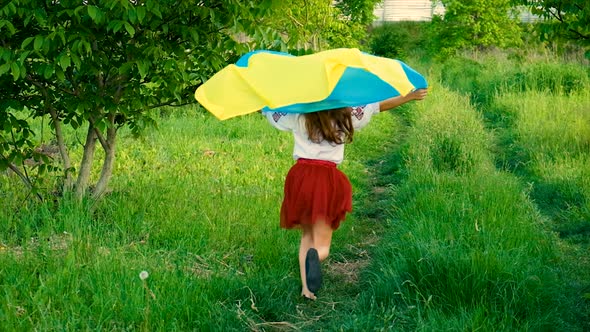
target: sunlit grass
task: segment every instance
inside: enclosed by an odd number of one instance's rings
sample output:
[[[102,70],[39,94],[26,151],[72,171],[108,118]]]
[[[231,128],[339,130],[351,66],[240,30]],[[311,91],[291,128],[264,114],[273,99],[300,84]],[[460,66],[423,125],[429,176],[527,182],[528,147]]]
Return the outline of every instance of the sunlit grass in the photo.
[[[485,131],[481,116],[469,105],[468,100],[440,90],[413,114],[406,149],[407,174],[401,185],[396,188],[392,208],[396,211],[390,231],[383,234],[382,245],[376,249],[377,257],[375,265],[367,271],[372,291],[367,293],[365,305],[375,306],[371,313],[379,316],[388,315],[410,329],[441,330],[471,328],[489,330],[543,329],[563,323],[557,309],[560,303],[556,272],[546,267],[555,261],[556,257],[553,237],[544,226],[544,220],[524,192],[520,181],[512,175],[494,170],[491,152],[492,137]],[[441,161],[441,155],[449,160]]]
[[[590,189],[588,96],[582,92],[549,95],[539,92],[506,93],[492,88],[486,104],[474,104],[469,91],[457,92],[432,81],[429,99],[374,118],[369,126],[356,134],[341,167],[354,185],[354,212],[334,235],[331,255],[325,266],[325,284],[316,302],[301,300],[297,256],[299,232],[280,230],[278,220],[285,173],[293,163],[291,135],[272,129],[258,113],[221,122],[197,109],[162,112],[157,128],[136,139],[122,129],[111,190],[100,203],[78,203],[67,197],[41,204],[27,198],[16,178],[0,175],[0,322],[6,331],[51,330],[217,330],[400,330],[404,331],[475,330],[497,331],[530,330],[585,330],[583,294],[588,293],[587,247],[573,245],[587,243],[586,227]],[[478,84],[485,84],[485,78],[495,78],[490,66],[477,66]],[[141,281],[139,272],[148,270],[150,278]],[[457,77],[466,91],[473,85]],[[494,68],[498,72],[508,72],[509,68]],[[73,159],[81,157],[73,149]]]
[[[299,298],[300,285],[297,258],[299,232],[280,230],[278,220],[284,177],[293,162],[291,134],[275,131],[257,114],[221,122],[208,115],[196,111],[191,115],[175,115],[162,119],[157,129],[138,139],[121,131],[115,174],[111,182],[111,192],[99,203],[86,202],[81,205],[66,198],[55,207],[50,204],[12,209],[17,212],[14,218],[5,217],[10,226],[4,226],[2,277],[5,281],[17,279],[20,274],[30,275],[19,282],[20,287],[3,289],[7,303],[4,311],[16,329],[57,328],[66,324],[72,329],[123,329],[144,326],[145,296],[138,272],[149,271],[148,281],[155,297],[150,304],[149,324],[156,329],[183,330],[197,327],[224,330],[271,320],[285,320],[284,312],[293,311]],[[362,160],[382,156],[388,143],[377,142],[384,135],[393,135],[395,128],[391,118],[384,115],[374,121],[375,130],[360,131],[355,142],[350,148],[343,169],[351,178],[355,191],[355,209],[360,209],[368,170]],[[347,259],[356,252],[347,245],[359,242],[364,233],[351,215],[334,237],[333,260]],[[29,296],[23,289],[35,289],[35,296]],[[274,312],[277,306],[284,309]]]

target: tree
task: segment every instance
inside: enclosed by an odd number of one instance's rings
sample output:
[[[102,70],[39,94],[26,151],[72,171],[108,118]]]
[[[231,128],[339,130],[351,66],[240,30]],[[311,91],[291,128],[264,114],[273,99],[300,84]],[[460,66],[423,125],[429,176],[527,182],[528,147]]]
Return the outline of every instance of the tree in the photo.
[[[496,46],[502,48],[520,43],[520,30],[517,19],[510,16],[512,5],[510,0],[443,0],[445,11],[444,17],[435,16],[432,21],[433,35],[430,39],[437,53],[445,55],[459,50],[472,48],[483,49]]]
[[[73,191],[79,199],[87,194],[97,147],[105,152],[101,170],[92,193],[96,199],[102,196],[112,175],[117,145],[117,134],[120,128],[129,127],[135,134],[154,124],[157,109],[164,106],[178,106],[194,102],[193,93],[199,85],[228,63],[234,62],[240,55],[254,48],[290,49],[301,48],[316,50],[329,47],[357,46],[372,18],[372,7],[377,0],[341,0],[335,7],[332,1],[320,0],[161,0],[90,0],[86,1],[64,0],[10,0],[0,5],[0,171],[9,168],[18,174],[31,189],[34,185],[25,166],[29,160],[40,172],[48,167],[49,158],[37,141],[37,127],[30,124],[37,119],[47,119],[51,123],[54,144],[57,148],[65,191]],[[68,127],[84,131],[82,160],[75,165],[70,158],[70,150],[76,147],[68,137]]]
[[[279,32],[285,42],[281,45],[285,48],[293,47],[310,51],[341,47],[360,47],[361,43],[366,37],[368,27],[373,21],[373,7],[381,0],[345,0],[337,1],[315,0],[286,0],[278,2],[270,15],[264,19],[265,24]]]
[[[280,2],[273,10],[272,13],[263,19],[265,25],[277,31],[284,42],[280,45],[274,45],[282,51],[287,51],[291,47],[296,49],[313,50],[321,49],[326,47],[326,41],[324,37],[327,30],[337,23],[335,20],[334,7],[328,2],[324,0],[288,0]]]
[[[350,31],[349,36],[359,44],[367,40],[367,32],[375,20],[374,7],[383,0],[342,0],[337,2],[336,1],[336,6],[342,12],[343,18],[349,31]]]
[[[0,169],[10,168],[26,179],[26,173],[22,171],[26,158],[43,159],[43,153],[36,152],[30,119],[49,117],[62,164],[64,184],[64,190],[73,190],[78,198],[84,197],[89,186],[91,169],[94,159],[97,140],[104,152],[101,172],[93,192],[95,199],[102,196],[112,175],[119,127],[129,126],[135,133],[154,123],[153,110],[166,105],[177,106],[195,102],[193,96],[195,88],[227,63],[248,49],[248,45],[237,41],[237,34],[263,35],[267,32],[256,22],[270,7],[273,1],[239,0],[211,1],[183,0],[91,0],[86,1],[64,0],[14,0],[3,2],[0,8]],[[78,167],[72,166],[64,127],[85,128],[86,137],[83,143],[83,157]]]
[[[543,31],[542,38],[549,39],[558,36],[571,40],[577,41],[586,46],[590,45],[590,3],[585,0],[520,0],[521,3],[530,7],[532,13],[543,17],[547,20],[549,24],[541,24]]]

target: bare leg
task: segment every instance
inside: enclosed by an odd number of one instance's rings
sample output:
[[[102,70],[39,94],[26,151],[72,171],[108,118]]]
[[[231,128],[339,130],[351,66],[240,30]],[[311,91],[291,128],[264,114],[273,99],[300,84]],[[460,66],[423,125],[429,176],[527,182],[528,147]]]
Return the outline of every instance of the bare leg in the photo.
[[[333,230],[326,222],[320,220],[311,225],[302,225],[302,235],[299,252],[299,257],[300,273],[302,284],[302,295],[308,298],[316,300],[316,296],[307,288],[305,262],[307,253],[310,248],[314,248],[318,251],[319,259],[322,261],[328,257],[330,249]]]
[[[299,252],[299,256],[300,274],[302,285],[302,295],[310,299],[316,300],[316,296],[308,289],[306,279],[306,274],[305,265],[306,255],[309,249],[313,247],[312,229],[311,225],[302,225],[302,234]]]
[[[312,225],[312,232],[313,246],[318,252],[319,258],[322,262],[324,260],[328,257],[330,250],[333,231],[330,225],[324,221],[320,220]]]

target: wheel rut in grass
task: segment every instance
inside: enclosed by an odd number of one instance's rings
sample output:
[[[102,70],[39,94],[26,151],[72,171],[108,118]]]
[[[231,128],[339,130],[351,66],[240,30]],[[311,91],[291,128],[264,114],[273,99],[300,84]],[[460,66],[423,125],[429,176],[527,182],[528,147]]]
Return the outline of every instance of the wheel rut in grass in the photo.
[[[584,188],[571,172],[560,177],[551,178],[539,173],[537,164],[546,157],[543,153],[532,149],[520,138],[515,118],[519,111],[514,107],[494,105],[492,99],[491,104],[480,105],[479,110],[483,116],[486,129],[495,133],[496,167],[499,171],[511,174],[528,187],[523,186],[523,192],[526,192],[542,219],[548,221],[546,225],[547,229],[559,235],[558,243],[556,247],[559,252],[560,260],[554,268],[558,273],[565,289],[565,296],[575,303],[571,311],[575,321],[585,330],[590,329],[590,261],[587,254],[590,248],[590,223],[584,213],[584,209],[587,204],[587,193]],[[563,161],[570,162],[576,158],[584,158],[583,154],[574,154]],[[559,167],[568,168],[555,163],[555,172],[560,172]],[[556,121],[555,126],[560,126]]]

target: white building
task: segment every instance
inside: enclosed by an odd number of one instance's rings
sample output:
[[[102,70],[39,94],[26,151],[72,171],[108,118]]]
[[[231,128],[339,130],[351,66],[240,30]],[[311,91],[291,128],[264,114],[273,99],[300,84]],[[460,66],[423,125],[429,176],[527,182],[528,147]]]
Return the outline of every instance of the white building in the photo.
[[[420,0],[384,0],[376,6],[373,12],[376,17],[376,23],[382,22],[401,21],[428,21],[432,19],[433,15],[444,15],[444,7],[440,1]]]
[[[376,17],[375,22],[377,24],[384,22],[407,21],[430,21],[434,15],[444,15],[445,9],[441,1],[419,0],[382,0],[375,8],[373,12]],[[517,7],[518,15],[522,22],[533,22],[539,20],[540,18],[530,13],[530,10],[526,7],[520,6]]]

